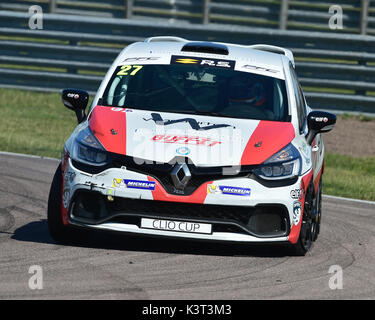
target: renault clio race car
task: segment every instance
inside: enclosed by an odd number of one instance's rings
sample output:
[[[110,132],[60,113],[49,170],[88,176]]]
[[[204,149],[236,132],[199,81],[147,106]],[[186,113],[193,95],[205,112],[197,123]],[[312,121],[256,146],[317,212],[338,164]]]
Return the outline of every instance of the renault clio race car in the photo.
[[[65,106],[75,111],[79,124],[65,144],[61,162],[54,176],[50,191],[48,206],[48,222],[50,234],[57,241],[69,241],[71,237],[79,235],[82,228],[167,237],[253,243],[288,243],[298,255],[304,255],[320,233],[322,177],[324,169],[324,146],[321,133],[332,129],[336,121],[335,115],[321,111],[312,111],[307,105],[296,75],[293,54],[287,49],[266,45],[245,46],[221,43],[191,41],[174,37],[154,37],[130,45],[121,52],[110,68],[102,82],[87,114],[88,93],[75,89],[65,89],[61,95]]]

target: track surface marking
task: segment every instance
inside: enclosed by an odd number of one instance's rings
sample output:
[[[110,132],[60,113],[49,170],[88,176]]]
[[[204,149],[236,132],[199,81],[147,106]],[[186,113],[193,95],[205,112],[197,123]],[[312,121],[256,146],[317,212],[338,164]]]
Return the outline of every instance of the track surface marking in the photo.
[[[55,243],[48,234],[46,215],[47,201],[51,180],[59,162],[49,159],[27,158],[1,154],[0,162],[0,299],[196,299],[375,299],[375,206],[368,203],[361,203],[324,198],[321,234],[311,250],[305,257],[289,257],[277,247],[249,247],[245,245],[213,244],[175,240],[140,238],[101,233],[94,233],[91,240],[75,246],[64,246]],[[339,265],[343,270],[343,290],[333,290],[329,289],[329,268],[333,265]],[[43,267],[43,290],[31,290],[28,285],[31,275],[28,270],[33,264]]]

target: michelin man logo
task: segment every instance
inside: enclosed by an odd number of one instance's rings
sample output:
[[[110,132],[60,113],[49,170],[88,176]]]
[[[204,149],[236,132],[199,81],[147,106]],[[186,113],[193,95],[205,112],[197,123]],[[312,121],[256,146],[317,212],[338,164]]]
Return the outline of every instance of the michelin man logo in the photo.
[[[124,180],[122,179],[115,178],[114,180],[113,178],[113,187],[118,188],[122,187],[126,187]]]
[[[221,193],[221,191],[218,187],[217,185],[212,184],[208,184],[207,187],[207,193],[210,194]]]

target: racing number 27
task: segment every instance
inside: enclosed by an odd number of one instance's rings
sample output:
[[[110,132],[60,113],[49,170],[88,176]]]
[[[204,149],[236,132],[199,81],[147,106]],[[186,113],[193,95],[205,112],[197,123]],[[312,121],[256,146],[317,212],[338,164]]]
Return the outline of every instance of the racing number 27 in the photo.
[[[120,71],[117,74],[117,76],[125,76],[129,74],[129,71],[131,76],[132,76],[136,75],[138,71],[139,71],[144,67],[140,65],[125,65],[123,66],[122,66]]]

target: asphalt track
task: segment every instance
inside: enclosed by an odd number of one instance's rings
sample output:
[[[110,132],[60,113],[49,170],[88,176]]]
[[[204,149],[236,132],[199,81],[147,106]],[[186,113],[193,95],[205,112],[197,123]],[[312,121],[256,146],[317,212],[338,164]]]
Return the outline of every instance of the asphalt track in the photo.
[[[338,199],[324,198],[322,230],[319,239],[305,257],[290,257],[277,247],[249,247],[245,245],[232,246],[227,244],[203,244],[198,242],[161,240],[100,233],[92,235],[90,240],[80,244],[67,246],[56,244],[50,237],[47,229],[46,212],[48,193],[53,174],[58,164],[57,160],[21,157],[1,154],[0,159],[0,299],[293,299],[375,299],[375,204],[354,202]],[[34,265],[40,266],[43,271],[43,290],[30,290],[29,285],[30,274],[28,269]],[[328,272],[333,264],[342,267],[343,288],[334,290],[330,289],[329,280],[334,274]]]

